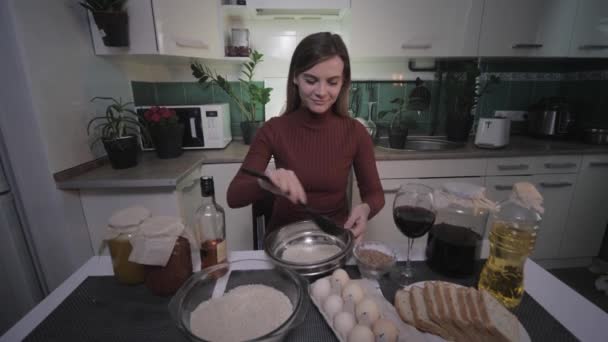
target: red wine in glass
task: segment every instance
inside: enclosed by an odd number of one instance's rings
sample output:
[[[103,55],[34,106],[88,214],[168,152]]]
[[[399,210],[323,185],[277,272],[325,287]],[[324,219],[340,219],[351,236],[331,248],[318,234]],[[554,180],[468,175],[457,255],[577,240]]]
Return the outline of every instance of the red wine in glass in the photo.
[[[393,209],[393,218],[399,230],[409,238],[417,238],[426,234],[434,224],[436,215],[433,211],[420,207],[416,207],[405,205],[401,206],[398,206]]]

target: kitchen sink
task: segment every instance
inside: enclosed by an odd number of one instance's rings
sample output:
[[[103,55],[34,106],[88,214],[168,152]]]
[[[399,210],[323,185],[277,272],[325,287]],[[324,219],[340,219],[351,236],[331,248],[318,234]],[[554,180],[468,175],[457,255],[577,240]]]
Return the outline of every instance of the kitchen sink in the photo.
[[[466,145],[463,143],[455,142],[444,139],[438,138],[419,138],[413,137],[407,139],[405,146],[403,149],[394,148],[390,147],[387,139],[380,140],[377,145],[377,146],[387,150],[396,151],[442,151],[462,148]]]

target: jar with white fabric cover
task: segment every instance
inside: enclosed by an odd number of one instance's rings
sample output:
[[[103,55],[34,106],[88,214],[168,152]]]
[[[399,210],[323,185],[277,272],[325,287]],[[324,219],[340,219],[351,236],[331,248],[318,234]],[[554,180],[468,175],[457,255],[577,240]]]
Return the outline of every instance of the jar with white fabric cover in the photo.
[[[120,210],[114,213],[109,220],[107,230],[107,235],[105,240],[109,248],[115,277],[120,283],[132,285],[144,282],[144,266],[128,260],[132,250],[131,240],[137,233],[140,228],[141,223],[150,216],[150,211],[144,207],[136,206]]]
[[[131,240],[133,247],[129,260],[136,263],[145,265],[145,279],[144,284],[155,294],[161,296],[173,295],[185,281],[191,276],[193,269],[191,251],[195,249],[190,247],[195,245],[194,240],[179,218],[167,216],[157,216],[146,219],[141,225],[138,232]]]
[[[467,276],[473,274],[479,267],[477,262],[480,258],[481,247],[485,232],[489,215],[496,208],[496,204],[486,198],[485,188],[477,185],[466,183],[449,182],[444,184],[434,191],[434,199],[437,210],[435,223],[429,232],[426,251],[427,264],[435,271],[453,277]]]

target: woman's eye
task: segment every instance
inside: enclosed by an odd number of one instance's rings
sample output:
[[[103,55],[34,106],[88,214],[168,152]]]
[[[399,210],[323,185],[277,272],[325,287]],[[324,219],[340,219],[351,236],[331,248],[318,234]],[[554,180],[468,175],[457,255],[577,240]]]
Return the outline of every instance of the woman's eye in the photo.
[[[308,79],[304,80],[306,81],[306,83],[311,85],[315,83],[316,81],[314,80]]]

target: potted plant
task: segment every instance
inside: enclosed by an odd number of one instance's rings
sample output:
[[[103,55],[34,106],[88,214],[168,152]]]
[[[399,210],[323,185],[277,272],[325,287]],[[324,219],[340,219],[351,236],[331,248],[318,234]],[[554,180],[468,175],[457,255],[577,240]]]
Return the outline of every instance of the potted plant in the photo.
[[[224,77],[211,70],[209,67],[197,61],[191,64],[192,73],[199,83],[206,86],[212,83],[216,85],[232,98],[241,111],[244,119],[240,123],[243,139],[245,144],[249,144],[252,142],[256,132],[262,125],[263,121],[256,120],[256,110],[269,102],[272,89],[256,85],[253,81],[254,72],[257,65],[261,62],[264,55],[255,50],[250,54],[248,62],[243,63],[242,72],[244,76],[239,79],[241,87],[243,87],[248,96],[241,98],[233,88],[229,81]]]
[[[500,78],[494,75],[478,90],[479,81],[478,78],[481,72],[476,64],[465,64],[464,70],[455,72],[448,73],[446,77],[447,106],[446,127],[446,135],[448,140],[461,142],[467,140],[474,120],[474,116],[473,109],[483,94],[490,92],[491,86],[500,82]]]
[[[124,47],[129,46],[129,21],[128,14],[125,9],[125,4],[128,0],[86,0],[80,3],[81,6],[90,11],[101,34],[104,45],[111,47]]]
[[[379,119],[383,119],[386,115],[390,114],[392,115],[388,131],[389,147],[403,149],[405,145],[410,128],[414,130],[417,126],[417,122],[415,118],[407,114],[406,103],[403,98],[396,98],[390,101],[390,102],[396,105],[394,109],[380,111],[378,114]]]
[[[183,152],[182,145],[184,130],[184,125],[178,122],[178,118],[175,111],[165,107],[154,106],[145,111],[141,117],[141,121],[145,123],[149,132],[158,157],[162,159],[166,159],[179,157]]]
[[[105,111],[105,115],[93,117],[88,123],[87,130],[89,136],[93,133],[98,132],[99,136],[92,141],[91,145],[101,140],[108,155],[108,157],[113,168],[118,169],[128,168],[137,165],[137,159],[139,150],[138,137],[147,139],[148,135],[146,129],[136,118],[136,114],[132,109],[128,108],[133,103],[129,102],[123,103],[121,99],[117,100],[110,97],[95,97],[91,101],[101,100],[110,102]]]

